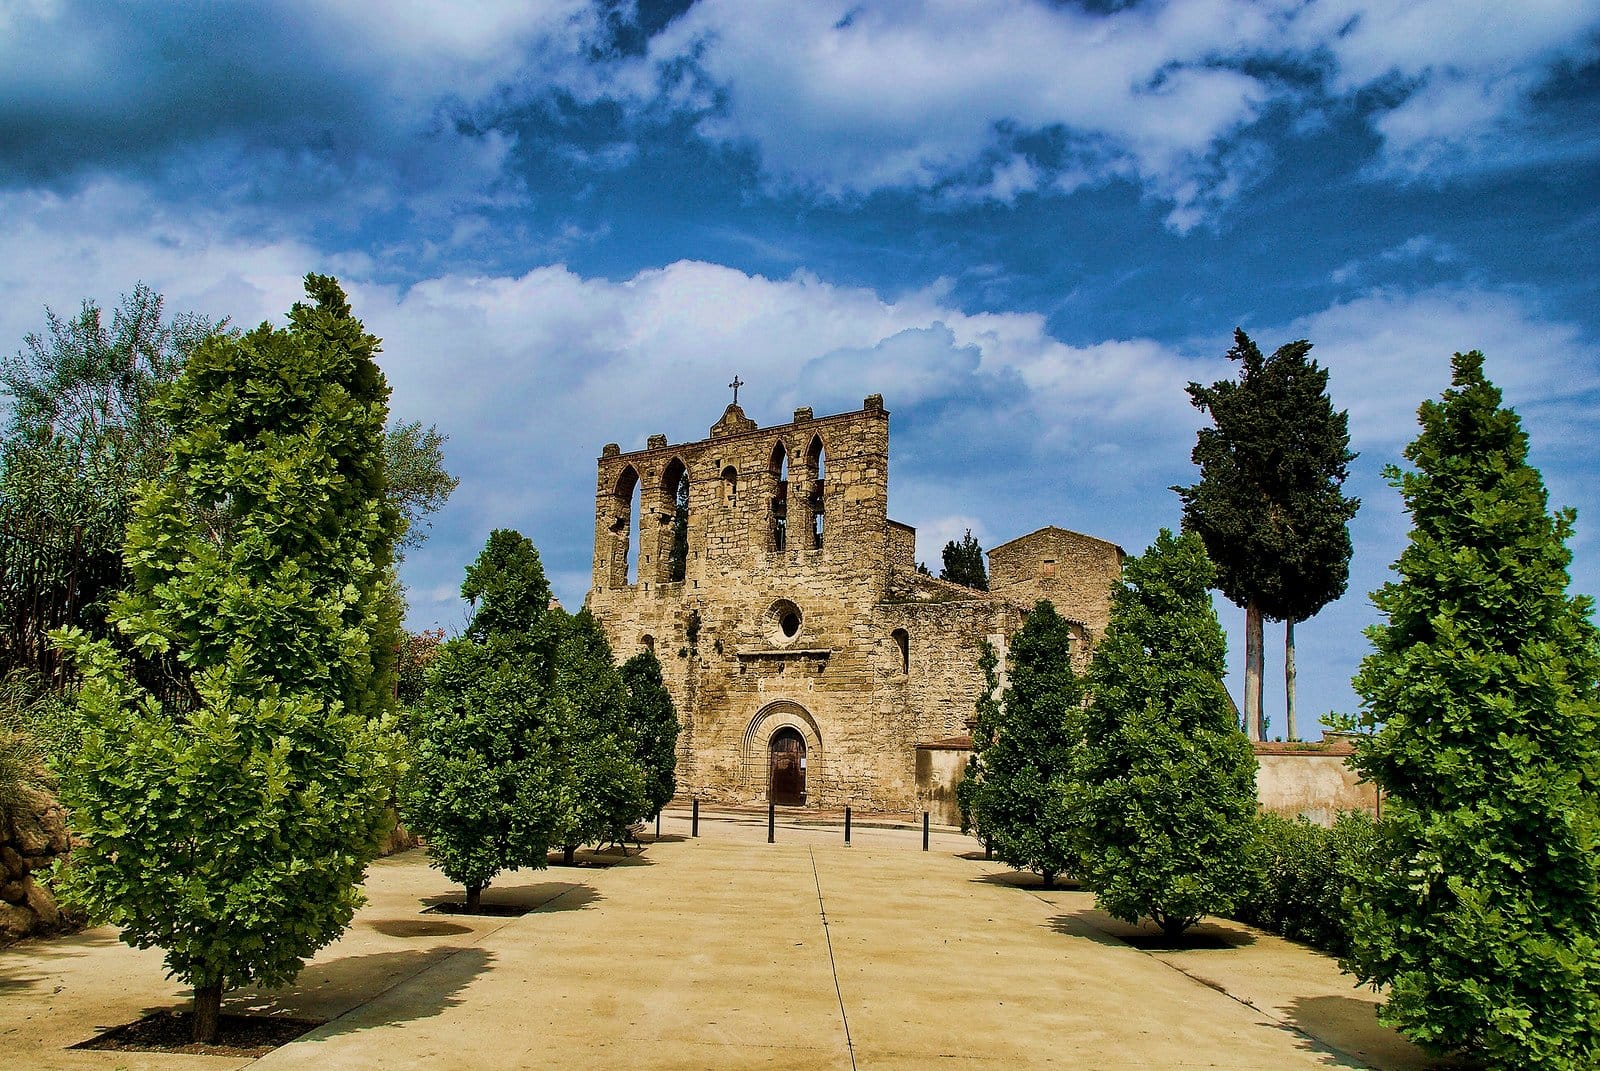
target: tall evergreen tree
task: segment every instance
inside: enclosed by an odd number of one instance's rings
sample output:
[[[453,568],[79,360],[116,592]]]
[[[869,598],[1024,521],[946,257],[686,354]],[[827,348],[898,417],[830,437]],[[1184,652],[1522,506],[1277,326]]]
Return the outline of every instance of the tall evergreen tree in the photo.
[[[1380,838],[1372,869],[1352,892],[1353,970],[1367,983],[1389,987],[1379,1018],[1433,1050],[1467,1049],[1491,1067],[1569,1069],[1600,1067],[1600,646],[1589,598],[1568,596],[1572,510],[1549,513],[1541,475],[1527,463],[1528,437],[1473,353],[1454,356],[1452,388],[1420,408],[1421,433],[1405,452],[1415,471],[1387,470],[1413,517],[1412,532],[1390,582],[1373,596],[1386,621],[1367,630],[1374,647],[1354,680],[1372,736],[1363,742],[1353,763],[1386,794]]]
[[[136,585],[113,606],[112,624],[138,651],[172,652],[193,675],[192,703],[163,703],[136,683],[116,646],[75,632],[63,637],[84,676],[79,698],[84,737],[63,791],[81,844],[63,876],[64,890],[136,947],[161,946],[169,972],[195,986],[195,1038],[214,1037],[222,990],[247,983],[273,985],[292,979],[308,956],[343,932],[361,898],[357,886],[377,847],[397,769],[393,733],[377,716],[390,698],[382,667],[394,641],[380,627],[387,568],[400,520],[383,498],[387,385],[373,358],[379,342],[363,330],[334,279],[310,274],[305,281],[310,304],[295,304],[286,330],[264,324],[243,336],[211,336],[196,349],[160,412],[174,431],[162,478],[142,484],[124,552]]]
[[[481,891],[502,869],[544,868],[563,812],[560,780],[564,772],[551,711],[560,631],[547,620],[550,591],[534,544],[513,530],[495,530],[467,575],[461,593],[475,608],[465,634],[440,646],[431,661],[423,701],[406,722],[414,758],[400,801],[407,823],[426,840],[431,864],[465,888],[467,911],[479,911]]]
[[[567,617],[558,610],[563,632],[558,662],[557,697],[558,737],[565,767],[566,802],[554,843],[562,847],[566,864],[572,864],[578,846],[606,839],[621,839],[629,824],[649,815],[645,775],[636,759],[633,727],[628,724],[629,694],[614,661],[611,648],[598,621],[585,609]]]
[[[661,666],[653,651],[645,649],[625,662],[620,671],[628,694],[627,721],[634,740],[634,758],[644,777],[646,814],[657,814],[672,799],[675,792],[676,745],[679,734],[679,723],[671,696],[663,682]]]
[[[1247,733],[1255,740],[1263,737],[1262,686],[1263,618],[1286,620],[1286,694],[1293,709],[1292,622],[1310,617],[1345,591],[1351,547],[1346,526],[1360,503],[1340,494],[1351,454],[1345,413],[1334,411],[1326,393],[1327,373],[1307,358],[1312,344],[1303,340],[1287,343],[1268,359],[1241,329],[1227,357],[1240,363],[1240,379],[1187,386],[1193,405],[1212,416],[1214,427],[1200,429],[1192,457],[1201,470],[1196,485],[1174,488],[1182,498],[1185,529],[1199,534],[1216,569],[1218,586],[1230,600],[1246,609],[1246,661],[1244,707]]]
[[[988,591],[988,581],[983,550],[969,528],[961,541],[948,541],[942,552],[943,564],[940,579],[983,591]]]
[[[1143,556],[1125,559],[1121,579],[1113,590],[1110,621],[1091,662],[1081,777],[1085,800],[1084,873],[1104,911],[1130,922],[1149,916],[1173,939],[1204,915],[1229,911],[1251,877],[1256,763],[1249,743],[1238,733],[1223,682],[1225,639],[1209,598],[1215,571],[1195,534],[1175,538],[1164,529]]]
[[[968,775],[973,786],[965,795],[970,822],[1005,864],[1039,873],[1047,886],[1075,864],[1078,829],[1071,812],[1077,756],[1081,741],[1084,717],[1082,684],[1071,664],[1073,637],[1071,624],[1059,616],[1049,601],[1038,602],[1013,638],[1008,653],[1008,686],[998,702],[980,701],[974,743],[974,763]],[[987,648],[983,664],[992,696],[997,661]]]

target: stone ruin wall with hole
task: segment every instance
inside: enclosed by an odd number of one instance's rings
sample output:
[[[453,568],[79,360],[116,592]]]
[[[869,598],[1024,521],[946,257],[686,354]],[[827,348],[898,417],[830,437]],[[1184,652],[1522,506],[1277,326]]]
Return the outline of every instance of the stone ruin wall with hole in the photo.
[[[1052,528],[1006,545],[1007,593],[984,594],[915,573],[915,529],[888,519],[888,412],[875,394],[856,412],[818,418],[800,408],[788,424],[761,429],[732,404],[703,441],[676,445],[655,434],[645,450],[625,453],[608,444],[598,462],[592,587],[585,603],[603,625],[619,661],[652,645],[680,715],[679,792],[741,803],[767,799],[770,743],[777,730],[792,726],[806,741],[806,804],[896,810],[918,808],[917,744],[965,735],[983,682],[977,664],[983,641],[1003,648],[1048,579],[1054,595],[1078,610],[1084,660],[1091,640],[1104,627],[1105,607],[1121,554],[1109,543],[1080,536],[1094,552],[1081,561],[1069,557],[1071,533]],[[680,580],[671,573],[674,506],[679,477],[688,476],[687,557]],[[639,529],[635,574],[628,573],[635,510]],[[1054,576],[1042,577],[1038,555],[1057,554]],[[774,535],[778,514],[785,515],[783,546]]]

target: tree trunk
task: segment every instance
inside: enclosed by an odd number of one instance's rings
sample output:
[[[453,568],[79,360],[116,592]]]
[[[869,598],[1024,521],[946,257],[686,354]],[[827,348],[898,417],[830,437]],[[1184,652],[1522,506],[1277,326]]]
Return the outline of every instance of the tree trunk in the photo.
[[[193,1040],[202,1043],[213,1043],[216,1039],[220,1015],[220,1003],[222,992],[222,984],[218,982],[205,985],[197,985],[194,990],[193,1005]]]
[[[576,845],[567,845],[563,847],[563,865],[572,866],[575,862]]]
[[[481,899],[482,885],[466,885],[466,900],[465,909],[467,913],[478,913],[481,908]]]
[[[1294,620],[1285,620],[1285,676],[1286,698],[1286,716],[1285,739],[1292,742],[1296,739],[1296,671],[1294,628]]]
[[[1263,691],[1263,618],[1259,605],[1253,601],[1246,606],[1246,652],[1244,708],[1245,729],[1247,737],[1252,740],[1261,740],[1263,731],[1262,711]]]

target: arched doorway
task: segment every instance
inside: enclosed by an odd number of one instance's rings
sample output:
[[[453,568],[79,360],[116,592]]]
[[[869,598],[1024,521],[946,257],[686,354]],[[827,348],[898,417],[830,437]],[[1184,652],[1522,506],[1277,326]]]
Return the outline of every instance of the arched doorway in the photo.
[[[806,801],[806,745],[803,736],[793,727],[785,726],[774,733],[770,743],[769,787],[770,799],[774,804],[788,806],[804,806]]]

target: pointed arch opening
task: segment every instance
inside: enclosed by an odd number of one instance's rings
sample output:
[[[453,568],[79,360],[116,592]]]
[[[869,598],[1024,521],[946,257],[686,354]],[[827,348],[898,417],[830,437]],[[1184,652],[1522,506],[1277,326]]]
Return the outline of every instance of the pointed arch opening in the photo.
[[[909,673],[909,635],[906,629],[897,628],[892,631],[891,636],[894,643],[898,657],[898,667],[902,676]]]
[[[769,465],[772,488],[770,503],[770,549],[778,553],[787,549],[787,527],[789,508],[788,494],[789,484],[788,452],[780,440],[774,446]]]
[[[690,485],[687,469],[682,459],[674,458],[664,470],[660,487],[659,516],[666,528],[658,550],[658,579],[663,582],[682,582],[685,578],[687,569],[690,492]]]
[[[611,586],[616,587],[631,585],[637,581],[639,513],[639,476],[633,465],[628,465],[619,475],[613,489],[611,576]]]
[[[820,436],[814,436],[807,450],[806,471],[810,485],[806,499],[807,509],[810,519],[810,549],[820,549],[824,546],[825,526],[825,448]]]

